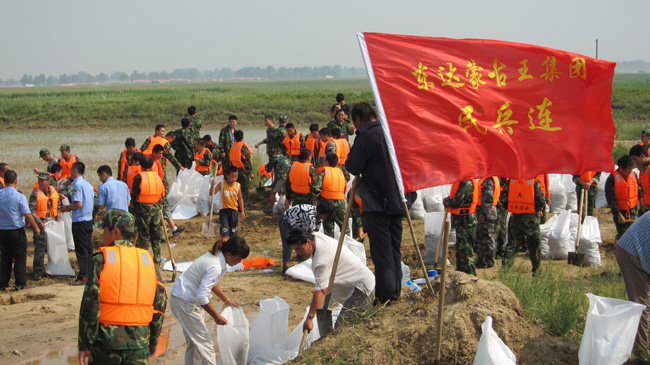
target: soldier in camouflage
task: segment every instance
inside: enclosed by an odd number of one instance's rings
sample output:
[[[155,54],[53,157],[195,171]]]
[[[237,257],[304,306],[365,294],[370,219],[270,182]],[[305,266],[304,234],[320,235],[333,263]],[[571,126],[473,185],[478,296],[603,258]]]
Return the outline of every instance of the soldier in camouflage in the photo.
[[[265,166],[265,170],[268,172],[274,171],[274,176],[269,199],[269,204],[267,209],[267,213],[272,210],[275,200],[275,195],[276,193],[281,196],[286,194],[286,189],[285,189],[288,179],[288,174],[291,168],[291,160],[286,156],[282,154],[281,150],[276,150],[275,155],[271,157],[269,161]]]
[[[251,181],[254,177],[252,162],[252,152],[245,143],[241,149],[241,156],[240,160],[244,167],[238,167],[238,172],[239,172],[237,181],[241,186],[244,203],[247,204],[250,190]],[[244,137],[244,132],[241,130],[237,130],[234,134],[235,139],[236,143],[243,143]],[[231,163],[232,166],[232,160]]]
[[[505,250],[507,230],[506,224],[507,222],[507,200],[502,193],[500,196],[499,201],[497,205],[497,220],[495,228],[496,250],[495,258],[505,258]],[[504,186],[508,182],[506,178],[500,177],[499,178],[501,190]]]
[[[61,209],[62,205],[62,201],[56,192],[55,186],[50,190],[50,174],[46,172],[40,172],[38,175],[38,188],[31,193],[29,200],[29,209],[40,230],[40,234],[33,236],[34,246],[33,271],[32,276],[34,280],[40,280],[44,273],[44,257],[47,250],[47,235],[45,231],[45,223],[52,220],[59,221],[58,213]],[[47,199],[45,210],[39,210],[37,201],[40,194],[44,194]]]
[[[329,200],[333,204],[334,209],[330,215],[323,220],[323,230],[325,234],[331,237],[334,237],[334,225],[336,224],[342,228],[345,215],[346,207],[345,200],[324,199],[321,194],[323,191],[323,183],[325,175],[325,171],[319,168],[311,188],[312,193],[319,203],[325,200]],[[327,166],[337,169],[338,157],[333,153],[328,153],[326,157]],[[350,234],[351,227],[348,226],[346,230],[346,234]]]
[[[255,149],[256,148],[263,144],[267,144],[267,155],[270,157],[274,155],[276,150],[280,148],[282,141],[286,135],[286,130],[280,130],[279,127],[275,127],[273,121],[273,116],[267,115],[264,119],[264,124],[267,128],[266,133],[266,138],[260,142],[255,145]]]
[[[495,229],[498,220],[497,209],[494,204],[494,196],[500,192],[495,192],[495,183],[493,178],[487,178],[479,181],[479,189],[481,189],[481,197],[478,203],[476,211],[477,222],[474,250],[477,256],[476,263],[476,268],[489,268],[494,266],[494,258],[496,250]]]
[[[158,202],[152,203],[142,203],[138,202],[141,191],[142,178],[140,174],[134,177],[131,193],[132,211],[135,218],[135,225],[138,235],[138,239],[136,243],[136,247],[148,250],[150,243],[152,247],[154,262],[159,265],[161,258],[160,248],[163,241],[163,231],[160,213],[165,207],[162,196]],[[150,172],[154,161],[150,158],[146,157],[141,162],[142,172]]]
[[[188,140],[190,147],[193,147],[196,140],[200,138],[200,131],[202,126],[202,122],[198,117],[195,106],[191,106],[187,109],[189,117],[191,136],[191,140]],[[194,154],[192,152],[191,156]]]
[[[78,347],[80,364],[84,365],[88,362],[102,364],[147,364],[150,354],[154,354],[163,324],[163,314],[166,308],[166,302],[167,298],[160,274],[156,267],[157,284],[153,306],[153,317],[148,326],[131,326],[100,323],[100,280],[104,267],[105,259],[103,253],[97,253],[92,258],[90,262],[88,277],[82,298],[79,317]],[[133,247],[131,241],[134,234],[134,219],[132,215],[122,210],[112,209],[105,216],[101,226],[104,230],[104,242],[106,246],[120,246]],[[121,281],[125,284],[130,281],[138,278],[123,277]]]
[[[348,118],[348,116],[344,109],[339,109],[335,115],[335,119],[331,121],[327,124],[327,128],[331,130],[336,127],[340,132],[341,138],[345,138],[349,144],[349,136],[354,135],[355,129],[353,125]]]
[[[190,128],[190,122],[189,118],[183,118],[181,121],[182,128],[174,131],[176,137],[171,144],[175,151],[174,157],[179,161],[180,165],[186,168],[191,168],[193,159],[195,152],[194,144],[190,144],[193,137],[193,133]]]
[[[476,276],[475,266],[476,268],[473,248],[476,229],[476,218],[474,214],[469,214],[469,207],[472,205],[474,184],[473,180],[465,180],[460,183],[455,195],[451,197],[447,197],[443,201],[444,206],[448,208],[463,208],[467,210],[467,214],[451,214],[452,227],[456,232],[456,262],[457,270]]]
[[[230,115],[228,119],[228,124],[226,127],[222,128],[219,134],[218,147],[218,156],[217,160],[221,162],[223,171],[225,171],[230,165],[229,157],[231,148],[234,142],[234,133],[237,129],[236,128],[238,122],[238,118],[234,115]]]
[[[299,193],[294,191],[291,187],[291,179],[287,177],[286,184],[286,198],[292,206],[304,204],[315,205],[316,201],[312,193]],[[303,149],[298,162],[303,163],[308,163],[312,160],[311,157],[311,153],[309,150]],[[313,165],[309,169],[309,175],[313,183],[316,177],[316,170]]]

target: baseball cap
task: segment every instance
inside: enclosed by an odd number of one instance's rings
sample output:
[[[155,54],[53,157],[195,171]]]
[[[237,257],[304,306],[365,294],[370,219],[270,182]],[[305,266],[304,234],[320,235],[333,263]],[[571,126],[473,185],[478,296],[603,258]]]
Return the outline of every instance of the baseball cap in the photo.
[[[112,209],[105,215],[100,228],[107,226],[111,229],[117,228],[121,231],[126,232],[135,233],[134,224],[134,217],[129,212],[119,209]]]
[[[39,157],[41,157],[45,156],[50,153],[49,149],[45,148],[44,148],[39,151]]]

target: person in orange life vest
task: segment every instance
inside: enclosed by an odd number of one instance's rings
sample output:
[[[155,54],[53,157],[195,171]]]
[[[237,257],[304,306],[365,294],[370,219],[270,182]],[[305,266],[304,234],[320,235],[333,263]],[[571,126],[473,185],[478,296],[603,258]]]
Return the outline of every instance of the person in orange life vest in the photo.
[[[241,129],[234,132],[235,141],[230,151],[230,165],[237,167],[239,172],[237,181],[241,186],[244,202],[247,203],[248,199],[251,179],[254,179],[254,171],[252,165],[252,151],[243,140],[244,140],[244,133]]]
[[[80,161],[76,155],[71,155],[70,150],[70,146],[63,144],[60,146],[61,158],[59,159],[59,163],[62,167],[62,178],[66,179],[70,178],[72,165],[76,162]]]
[[[126,171],[129,166],[133,165],[133,161],[132,163],[134,153],[142,151],[136,148],[135,140],[130,137],[125,140],[125,150],[120,154],[120,158],[118,162],[118,168],[119,166],[118,175],[118,180],[125,182],[126,178]]]
[[[135,152],[132,161],[133,164],[128,167],[125,176],[125,182],[129,188],[129,191],[131,191],[133,185],[133,181],[135,177],[141,172],[141,168],[140,161],[146,156],[140,152]]]
[[[47,247],[47,235],[45,232],[45,223],[55,220],[60,221],[58,214],[62,206],[62,202],[55,188],[50,185],[50,174],[46,172],[42,172],[38,174],[38,188],[31,193],[29,200],[29,207],[33,217],[41,231],[39,235],[33,234],[34,248],[33,271],[32,275],[33,280],[40,280],[44,273],[44,258]]]
[[[318,124],[312,123],[309,128],[309,132],[305,139],[305,148],[311,151],[311,163],[316,167],[320,166],[318,158],[319,153],[320,149],[320,142],[319,129]]]
[[[594,216],[594,211],[596,203],[596,199],[598,192],[598,186],[601,176],[601,172],[591,171],[587,171],[579,175],[574,175],[572,180],[576,186],[576,190],[578,205],[578,212],[581,208],[580,198],[586,188],[588,190],[587,197],[587,210],[582,212],[582,219],[587,216]]]
[[[240,236],[234,236],[224,243],[216,241],[211,250],[198,258],[177,278],[171,289],[170,306],[174,315],[181,325],[186,340],[185,364],[193,364],[197,355],[201,358],[199,363],[206,364],[216,364],[216,359],[212,337],[213,331],[208,330],[205,324],[203,309],[219,325],[225,325],[229,322],[217,312],[209,301],[213,293],[227,306],[239,307],[236,301],[229,299],[220,287],[219,282],[226,272],[226,264],[234,266],[240,263],[242,259],[248,257],[250,250],[244,238]]]
[[[47,169],[46,171],[51,173],[51,167],[56,164],[58,164],[58,160],[53,156],[47,148],[44,148],[39,151],[39,157],[48,163]],[[40,172],[37,168],[35,168],[33,173],[37,174]]]
[[[508,211],[511,215],[508,225],[508,241],[505,248],[506,252],[502,262],[503,266],[503,270],[507,270],[511,267],[518,252],[528,250],[532,266],[532,274],[535,276],[540,266],[541,260],[540,256],[541,244],[539,220],[540,215],[545,203],[545,199],[538,179],[524,180],[518,180],[510,179],[505,185],[502,190],[500,200],[508,207]]]
[[[623,155],[617,161],[618,168],[609,175],[605,183],[605,193],[608,205],[609,205],[617,231],[616,239],[619,239],[631,224],[630,220],[635,220],[639,210],[639,197],[643,195],[637,175],[633,170],[634,166],[634,160],[628,155]]]
[[[364,223],[362,215],[363,210],[363,206],[362,201],[358,193],[355,193],[355,197],[352,204],[351,214],[352,222],[352,226],[353,238],[362,243],[367,235],[364,230]]]
[[[548,174],[540,174],[536,179],[540,182],[540,186],[542,190],[543,194],[545,198],[545,206],[542,210],[540,218],[540,224],[546,223],[547,208],[550,207],[551,201],[550,189],[549,176]]]
[[[80,364],[94,363],[101,364],[126,363],[148,363],[149,358],[156,350],[163,323],[167,302],[167,295],[158,269],[153,263],[148,251],[134,247],[132,241],[134,234],[134,217],[126,211],[113,209],[107,213],[102,222],[104,246],[100,247],[100,252],[94,254],[90,262],[89,273],[82,297],[79,315],[78,347]]]
[[[327,166],[321,167],[317,173],[311,188],[312,193],[318,202],[325,200],[331,201],[334,207],[333,211],[327,218],[323,220],[323,225],[324,233],[330,237],[334,237],[334,223],[342,229],[346,205],[345,194],[347,187],[347,182],[341,169],[337,167],[338,161],[336,154],[330,152],[326,156]],[[346,234],[351,233],[349,225]]]
[[[639,217],[650,210],[650,160],[648,150],[644,146],[638,145],[634,145],[631,149],[629,154],[639,170],[639,183],[642,193],[639,197],[639,203],[640,207],[638,215]]]
[[[331,141],[333,141],[336,145],[336,149],[335,153],[339,159],[338,166],[343,172],[346,178],[346,180],[350,180],[350,176],[349,172],[345,169],[345,162],[350,151],[350,146],[346,138],[342,137],[339,128],[331,128],[330,131],[332,137]]]
[[[135,219],[135,227],[138,234],[138,241],[135,243],[138,248],[148,249],[151,243],[155,264],[160,263],[160,247],[163,241],[164,234],[159,211],[164,210],[163,197],[165,193],[164,187],[160,178],[151,168],[153,164],[153,160],[146,157],[140,161],[142,170],[134,179],[133,186],[131,190],[131,197]]]
[[[331,152],[336,154],[336,144],[331,138],[331,131],[327,128],[322,128],[319,132],[320,141],[320,145],[318,157],[319,161],[319,166],[327,166],[326,154]]]
[[[166,177],[166,171],[161,161],[162,156],[164,156],[165,151],[163,145],[157,145],[153,147],[151,157],[153,161],[152,171],[156,172],[161,178],[164,186],[165,194],[163,197],[163,212],[165,220],[168,222],[169,226],[172,230],[173,235],[175,236],[183,232],[186,228],[181,228],[176,226],[172,217],[172,214],[168,204],[166,196],[169,190],[169,186]],[[181,170],[184,170],[185,168],[181,166]]]
[[[282,142],[281,148],[284,154],[289,157],[292,161],[296,161],[299,159],[300,151],[305,147],[303,134],[301,132],[297,132],[293,123],[288,123],[286,126],[287,135]]]
[[[163,155],[164,159],[169,160],[172,164],[177,170],[183,170],[185,169],[179,162],[171,153],[171,144],[176,140],[176,135],[173,131],[165,133],[166,130],[164,125],[156,125],[156,135],[148,137],[143,144],[141,148],[142,152],[147,156],[151,156],[152,151],[154,146],[158,144],[162,145],[164,149]],[[165,160],[162,164],[166,167],[167,163]]]
[[[163,124],[157,124],[155,128],[155,134],[146,138],[141,147],[141,151],[144,151],[148,149],[151,143],[156,137],[160,137],[161,138],[165,136],[166,128]]]
[[[239,217],[238,212],[241,212],[241,221],[245,220],[245,208],[241,186],[237,181],[239,173],[237,167],[231,166],[226,169],[224,180],[225,184],[222,182],[216,185],[216,180],[212,180],[213,187],[209,192],[211,197],[216,191],[221,193],[222,208],[219,212],[220,231],[221,239],[224,243],[230,237],[237,235]]]
[[[309,204],[314,205],[316,201],[314,195],[312,195],[311,187],[316,177],[316,170],[310,162],[311,158],[310,150],[302,149],[299,161],[293,163],[290,168],[286,182],[286,195],[287,203],[291,206],[303,204]]]
[[[4,181],[5,173],[6,171],[10,170],[9,165],[6,163],[0,163],[0,188],[4,188],[5,186],[5,179]]]
[[[472,180],[463,180],[452,185],[451,195],[443,200],[443,204],[451,215],[452,228],[456,229],[456,262],[457,270],[476,276],[475,266],[474,249],[473,251],[476,226],[476,218],[474,214],[477,207],[479,191],[478,184]]]
[[[220,156],[219,152],[218,147],[212,140],[211,135],[207,134],[202,137],[205,142],[205,148],[208,148],[212,155],[212,169],[218,169],[220,163],[219,160],[219,156]]]
[[[199,172],[202,176],[210,175],[211,171],[212,163],[212,154],[209,149],[205,147],[205,141],[202,139],[197,139],[195,142],[195,148],[197,152],[194,156],[194,161],[196,164],[195,171]]]

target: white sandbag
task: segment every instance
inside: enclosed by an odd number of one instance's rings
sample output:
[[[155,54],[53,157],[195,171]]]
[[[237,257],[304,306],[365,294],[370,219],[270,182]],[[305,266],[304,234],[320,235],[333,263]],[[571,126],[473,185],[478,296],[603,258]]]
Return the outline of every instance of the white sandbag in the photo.
[[[565,209],[570,210],[577,211],[578,207],[578,202],[575,184],[573,181],[573,175],[567,174],[561,174],[563,186],[564,184],[567,200]]]
[[[228,321],[228,325],[221,325],[217,326],[217,342],[219,349],[219,358],[216,364],[227,365],[232,365],[245,364],[248,358],[249,344],[249,323],[241,307],[238,308],[229,306],[220,314]]]
[[[449,196],[451,189],[451,185],[443,185],[429,188],[421,190],[422,194],[422,198],[424,203],[424,207],[427,212],[439,212],[444,211],[444,206],[442,202],[444,198]]]
[[[286,196],[284,195],[278,196],[280,195],[276,194],[276,201],[273,206],[272,210],[274,214],[282,214],[286,209]]]
[[[71,267],[68,254],[68,248],[65,235],[65,227],[62,221],[58,222],[50,221],[45,224],[45,230],[47,237],[47,246],[48,260],[45,271],[49,275],[75,276],[75,272]]]
[[[181,273],[187,270],[192,263],[191,261],[189,262],[177,262],[175,263],[177,272]],[[173,267],[171,261],[166,261],[164,265],[163,266],[163,270],[166,271],[173,271]]]
[[[264,182],[263,187],[271,187],[273,183],[273,180],[269,178],[270,179],[267,179],[265,183]]]
[[[548,219],[546,223],[540,225],[540,238],[541,250],[540,257],[543,259],[549,259],[551,258],[550,254],[548,241],[550,236],[551,228],[556,224],[557,216],[556,214]]]
[[[410,215],[412,219],[424,219],[424,216],[426,212],[425,210],[423,201],[422,196],[422,191],[418,191],[416,200],[413,203],[410,209]]]
[[[557,219],[552,226],[548,242],[549,246],[549,255],[555,259],[567,259],[568,255],[568,252],[575,252],[574,242],[571,238],[570,223],[570,213],[566,210],[562,210]]]
[[[189,219],[194,217],[198,215],[198,212],[195,205],[192,201],[190,196],[185,195],[180,200],[175,208],[172,212],[172,218],[175,220],[180,220]]]
[[[583,265],[594,266],[601,266],[601,257],[599,249],[599,245],[602,241],[597,217],[587,216],[581,228],[581,236],[578,248],[578,253],[584,254]]]
[[[312,262],[311,258],[296,265],[290,267],[286,272],[287,275],[292,277],[295,279],[302,280],[314,284],[315,282],[315,278],[311,266]]]
[[[508,347],[499,337],[492,327],[492,322],[493,320],[491,316],[488,316],[481,326],[482,330],[482,334],[479,341],[476,355],[473,364],[478,365],[516,365],[516,357],[512,351]]]
[[[587,293],[590,304],[586,320],[585,327],[578,355],[580,364],[599,365],[622,364],[628,360],[632,351],[641,315],[646,306],[640,304],[624,300],[602,297]]]
[[[292,351],[288,351],[286,347],[288,324],[288,316],[290,308],[286,301],[276,296],[272,299],[260,300],[260,310],[251,328],[250,345],[247,364],[281,364],[292,359],[295,356]]]
[[[596,197],[596,208],[607,208],[608,206],[605,191],[605,183],[610,174],[611,173],[602,172],[599,180],[597,196]]]
[[[577,213],[571,213],[570,216],[570,226],[571,238],[575,246],[575,243],[577,236],[578,225],[579,217]]]
[[[302,339],[303,333],[303,324],[306,319],[309,312],[310,307],[307,307],[300,323],[296,326],[287,339],[286,345],[287,349],[297,352],[299,351],[299,346]],[[318,325],[318,321],[313,321],[314,326],[307,336],[303,350],[309,348],[311,344],[320,338],[320,333]]]
[[[195,171],[195,161],[191,168],[179,171],[179,172],[174,182],[173,182],[167,195],[167,199],[171,210],[173,211],[181,201],[183,197],[189,196],[192,204],[196,204],[196,198],[198,197],[201,187],[202,175]],[[195,198],[193,202],[191,198]]]
[[[549,183],[550,187],[551,201],[550,212],[554,213],[558,213],[566,207],[567,201],[566,189],[562,181],[561,175],[557,174],[549,174]]]
[[[196,206],[197,212],[203,216],[209,215],[210,211],[210,203],[213,197],[209,195],[211,184],[211,176],[203,176],[201,181],[201,185],[197,199],[197,203]],[[220,192],[215,192],[214,197],[213,214],[218,213],[222,206],[221,200],[221,196],[222,196]],[[217,184],[222,183],[223,181],[223,176],[217,176],[215,179]]]
[[[423,260],[425,264],[434,264],[436,252],[442,229],[442,225],[444,217],[444,212],[431,212],[425,214],[424,222],[425,240],[425,252],[423,256]],[[442,251],[439,255],[437,265],[442,266]],[[450,216],[449,214],[446,221],[450,221]],[[447,266],[451,265],[448,259],[447,261]]]
[[[74,241],[72,233],[72,221],[71,212],[63,213],[59,212],[59,216],[61,220],[64,224],[64,229],[67,248],[70,251],[74,251],[75,249]],[[63,198],[63,204],[66,205],[68,204],[66,198]]]
[[[343,241],[344,246],[348,248],[353,253],[367,266],[367,261],[365,247],[361,242],[357,241],[349,235],[345,235],[344,242]],[[337,242],[340,237],[340,227],[335,223],[334,234],[334,238]],[[351,230],[352,224],[352,220],[350,217],[348,224]]]
[[[407,282],[411,280],[410,277],[410,269],[407,265],[402,262],[401,261],[402,279],[401,286],[403,287],[408,286]]]

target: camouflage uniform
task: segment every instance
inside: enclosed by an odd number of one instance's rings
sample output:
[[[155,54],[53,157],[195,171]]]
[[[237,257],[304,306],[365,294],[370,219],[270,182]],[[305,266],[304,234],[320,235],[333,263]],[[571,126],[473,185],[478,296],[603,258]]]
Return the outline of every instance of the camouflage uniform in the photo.
[[[158,343],[158,338],[162,329],[164,318],[163,314],[166,308],[166,297],[165,288],[161,283],[162,279],[157,268],[156,269],[158,284],[153,305],[153,309],[162,313],[154,312],[152,320],[148,326],[130,326],[99,324],[100,309],[99,294],[99,279],[104,267],[104,255],[97,252],[90,261],[89,273],[82,298],[79,315],[78,350],[83,351],[90,350],[94,363],[102,364],[117,363],[148,363],[149,355],[149,346],[155,347]],[[133,232],[133,216],[123,211],[114,209],[107,214],[102,224],[125,231]],[[113,245],[132,247],[132,243],[127,240],[116,240]]]
[[[266,131],[266,138],[262,142],[267,145],[267,155],[270,157],[275,154],[276,149],[279,149],[282,142],[286,134],[286,129],[280,130],[279,127],[269,127]]]
[[[582,220],[586,216],[594,216],[594,210],[596,203],[596,199],[598,191],[598,186],[601,176],[601,172],[597,172],[593,179],[594,184],[589,187],[587,198],[587,210],[582,212]],[[573,175],[573,181],[576,186],[576,190],[578,205],[578,211],[580,211],[581,203],[581,199],[580,198],[583,193],[583,189],[580,183],[580,175]]]
[[[616,239],[618,240],[633,223],[627,223],[623,224],[619,223],[617,217],[622,214],[625,219],[633,220],[636,219],[639,208],[639,204],[635,207],[629,210],[619,210],[617,203],[615,189],[615,179],[613,174],[610,174],[607,179],[605,185],[605,193],[608,205],[609,205],[617,231]],[[641,184],[639,182],[639,190],[638,192],[640,199],[643,195]],[[635,172],[632,173],[636,176]],[[638,175],[637,180],[638,182]]]
[[[291,190],[291,183],[289,178],[287,178],[286,183],[286,199],[291,200],[292,202],[292,206],[303,204],[315,205],[316,200],[314,195],[311,193],[302,194],[304,193],[297,193]],[[316,169],[312,166],[309,171],[309,175],[313,183],[316,178]]]
[[[481,268],[488,268],[494,266],[494,259],[496,251],[496,243],[495,230],[498,218],[496,207],[493,204],[495,186],[492,178],[487,178],[483,183],[481,199],[478,203],[476,211],[477,220],[475,245],[474,250],[477,256],[476,267]],[[480,222],[479,217],[483,217],[483,223]]]
[[[341,134],[345,135],[345,139],[349,142],[349,137],[350,135],[354,135],[354,131],[352,127],[352,124],[348,122],[343,123],[342,125],[338,124],[337,120],[332,120],[327,124],[327,128],[331,130],[333,128],[338,128],[341,132]]]
[[[352,204],[351,214],[352,220],[352,230],[353,238],[358,239],[359,237],[359,228],[363,228],[364,232],[366,231],[363,221],[362,216],[361,209],[357,203],[356,198]]]
[[[475,261],[473,248],[476,229],[476,219],[474,214],[465,214],[463,215],[451,214],[452,226],[456,232],[456,262],[457,270],[469,274],[476,275],[475,267]],[[450,208],[470,207],[473,195],[473,180],[463,180],[460,184],[455,196],[446,200],[446,206]]]
[[[274,171],[274,179],[272,187],[272,192],[280,193],[280,190],[286,192],[285,186],[288,179],[288,174],[291,168],[291,162],[287,156],[277,154],[272,156],[269,161],[266,165],[265,170],[268,172]]]
[[[161,246],[164,241],[164,234],[161,220],[159,212],[165,209],[165,200],[161,199],[159,202],[150,204],[146,203],[138,203],[137,199],[140,193],[140,187],[142,179],[140,175],[136,175],[134,179],[131,191],[131,203],[133,215],[135,216],[135,228],[138,235],[138,240],[136,243],[136,247],[148,250],[151,243],[154,261],[157,265],[161,260]]]
[[[182,128],[175,131],[176,139],[171,144],[175,151],[174,155],[181,165],[186,168],[191,168],[195,152],[194,145],[190,140],[193,138],[191,130],[188,128]]]
[[[496,250],[495,258],[505,258],[505,250],[507,230],[506,224],[507,222],[507,200],[503,193],[501,193],[497,207],[497,222],[495,228]],[[501,189],[508,183],[508,179],[499,177]]]
[[[248,201],[251,179],[249,175],[253,170],[251,158],[253,153],[246,146],[242,146],[241,150],[242,160],[244,167],[242,168],[238,168],[238,177],[237,181],[241,186],[242,191],[242,195],[245,205]]]
[[[505,270],[511,267],[518,252],[528,250],[532,266],[533,277],[538,270],[540,266],[541,239],[540,234],[540,225],[539,221],[541,212],[545,205],[545,198],[541,189],[541,185],[537,179],[533,179],[534,187],[534,199],[535,213],[512,213],[508,225],[508,242],[506,246],[506,257],[503,258],[502,263]],[[504,201],[507,207],[508,201],[509,181],[502,190],[501,196],[505,197]]]
[[[40,280],[44,272],[44,258],[47,251],[47,233],[42,229],[39,235],[34,234],[33,237],[34,247],[33,270],[32,277],[33,275],[34,280]],[[50,217],[50,210],[52,207],[52,203],[49,199],[47,207],[48,211],[46,218],[42,219],[36,214],[37,202],[37,194],[40,189],[38,188],[32,192],[29,199],[29,208],[37,224],[44,223],[54,219],[58,221],[58,216]],[[57,211],[60,211],[62,207],[62,197],[60,194]],[[50,177],[48,173],[39,173],[39,180],[43,177],[44,174]],[[45,195],[50,196],[49,190],[48,192],[44,192]]]
[[[230,150],[233,144],[234,140],[231,135],[229,126],[225,126],[227,127],[222,128],[219,135],[218,146],[218,154],[216,159],[217,161],[221,160],[224,172],[230,165],[230,159],[229,161]],[[221,154],[224,154],[225,158],[221,158]],[[237,129],[236,127],[233,134]],[[268,130],[267,133],[268,136]]]
[[[346,205],[346,200],[330,200],[334,207],[333,212],[326,218],[322,221],[324,234],[334,238],[334,224],[338,224],[341,229],[343,226],[343,222],[345,217]],[[311,188],[313,196],[320,202],[326,200],[320,196],[323,186],[324,172],[318,172]],[[347,226],[346,234],[349,234],[351,227]],[[295,201],[293,205],[296,205]]]
[[[191,140],[188,140],[188,141],[193,150],[194,147],[194,142],[200,138],[200,130],[202,126],[202,123],[198,116],[194,115],[189,117],[190,121],[190,129],[189,127],[191,134]]]

